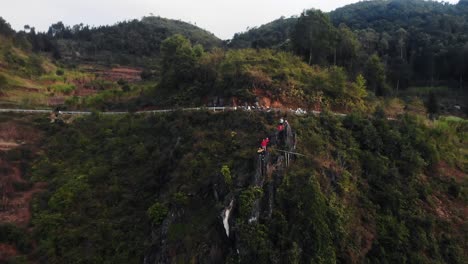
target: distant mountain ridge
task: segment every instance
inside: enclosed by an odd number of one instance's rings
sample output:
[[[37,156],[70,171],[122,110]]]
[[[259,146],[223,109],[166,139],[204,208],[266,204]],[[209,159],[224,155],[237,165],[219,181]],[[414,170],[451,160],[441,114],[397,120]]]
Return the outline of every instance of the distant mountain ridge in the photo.
[[[407,19],[418,17],[423,20],[418,26],[422,25],[427,22],[428,16],[432,13],[438,14],[447,13],[466,18],[468,14],[463,8],[468,5],[468,0],[462,0],[456,5],[438,2],[418,0],[376,0],[374,1],[362,1],[342,7],[328,13],[333,23],[337,26],[341,23],[344,23],[352,29],[361,29],[380,25],[383,23],[393,23],[397,19],[395,11],[403,11]],[[289,39],[291,30],[293,29],[298,18],[294,16],[289,18],[281,18],[261,26],[252,28],[245,32],[235,34],[233,38],[230,42],[230,47],[237,48],[255,47],[259,45],[264,48],[270,48],[275,46],[279,43],[284,43]],[[409,24],[401,25],[399,26],[413,26]],[[409,22],[407,20],[402,22]]]
[[[139,64],[144,57],[157,57],[159,53],[162,41],[175,34],[180,34],[188,38],[194,45],[199,44],[208,50],[213,48],[222,46],[223,42],[213,34],[194,25],[182,21],[152,16],[148,17],[144,17],[140,20],[135,20],[120,22],[111,26],[103,26],[95,28],[90,28],[87,26],[77,25],[72,28],[63,27],[63,24],[53,24],[49,30],[48,35],[53,37],[57,42],[63,57],[74,60],[77,59],[81,60],[102,61],[111,63],[115,62],[125,64]]]

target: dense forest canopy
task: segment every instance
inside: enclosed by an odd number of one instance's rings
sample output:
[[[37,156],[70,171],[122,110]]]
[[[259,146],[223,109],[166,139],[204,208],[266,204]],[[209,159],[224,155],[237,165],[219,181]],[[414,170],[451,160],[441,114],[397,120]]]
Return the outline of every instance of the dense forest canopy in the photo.
[[[363,2],[338,9],[330,13],[331,19],[335,25],[344,23],[355,31],[368,54],[377,53],[387,65],[387,74],[394,88],[398,83],[404,87],[411,85],[434,85],[438,82],[460,87],[464,85],[468,69],[467,63],[468,55],[468,11],[465,6],[429,1],[420,1],[416,0],[406,1],[375,1]]]
[[[50,187],[35,202],[33,223],[40,262],[69,263],[95,262],[112,263],[169,262],[173,261],[207,263],[308,263],[312,260],[322,263],[378,263],[382,261],[417,263],[463,263],[466,258],[466,236],[459,230],[463,224],[463,211],[457,211],[465,196],[462,183],[456,182],[437,169],[441,162],[460,165],[464,163],[459,151],[461,131],[466,130],[466,122],[440,121],[431,129],[417,119],[407,116],[399,121],[388,121],[379,114],[369,119],[356,114],[341,119],[325,113],[319,117],[287,117],[297,134],[297,151],[306,156],[297,158],[288,169],[266,180],[259,188],[251,184],[257,164],[255,146],[258,139],[273,132],[277,115],[242,112],[232,112],[217,114],[179,112],[148,117],[142,115],[118,117],[94,115],[78,120],[74,124],[49,128],[45,154],[37,161],[32,172],[33,177],[47,181]],[[220,212],[233,198],[235,202],[231,229],[235,235],[227,238],[221,223]],[[262,205],[261,218],[254,222],[249,218],[256,199],[271,201],[272,214],[263,214],[267,207]],[[444,201],[444,213],[440,213],[440,201]]]
[[[320,26],[314,22],[328,18],[310,17],[320,11],[309,10],[305,12],[298,18],[291,18],[287,20],[277,20],[271,23],[235,36],[231,42],[234,47],[256,46],[260,43],[268,43],[259,47],[276,47],[278,43],[286,43],[289,39],[295,41],[296,45],[292,45],[293,50],[304,56],[304,60],[314,63],[323,63],[326,57],[328,64],[340,64],[340,59],[349,63],[349,58],[338,53],[343,49],[342,44],[350,44],[349,40],[342,41],[338,40],[344,37],[358,40],[355,52],[352,72],[366,72],[366,65],[372,62],[366,60],[369,56],[376,54],[385,67],[386,83],[389,87],[381,89],[380,94],[384,94],[414,86],[436,86],[441,85],[461,88],[466,86],[466,77],[468,73],[468,13],[466,5],[462,0],[457,6],[433,1],[411,0],[392,0],[390,1],[365,1],[343,7],[324,15],[329,17],[329,21],[334,25],[330,28],[326,23]],[[313,37],[313,33],[303,26],[318,30],[315,34],[319,34],[316,40],[311,54],[306,54],[311,47],[307,47],[307,38]],[[350,28],[345,32],[335,32],[344,28]],[[327,34],[331,37],[322,38],[323,34]],[[325,50],[320,48],[320,41]],[[314,58],[322,55],[322,59]],[[298,33],[296,38],[294,32]]]

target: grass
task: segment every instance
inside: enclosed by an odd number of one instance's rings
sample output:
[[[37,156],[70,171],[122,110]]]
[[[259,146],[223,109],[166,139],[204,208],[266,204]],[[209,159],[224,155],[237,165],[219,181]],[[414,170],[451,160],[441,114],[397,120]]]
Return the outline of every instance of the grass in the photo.
[[[72,84],[58,83],[59,84],[54,84],[50,86],[51,90],[54,92],[62,93],[65,94],[69,94],[76,89],[76,86]]]

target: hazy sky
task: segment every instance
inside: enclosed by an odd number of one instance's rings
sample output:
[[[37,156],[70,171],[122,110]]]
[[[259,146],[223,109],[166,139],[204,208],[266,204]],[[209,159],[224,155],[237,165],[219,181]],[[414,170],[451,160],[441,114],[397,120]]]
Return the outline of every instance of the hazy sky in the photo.
[[[26,23],[40,31],[45,31],[53,22],[62,21],[68,25],[83,23],[95,26],[113,24],[119,21],[138,18],[152,14],[167,18],[178,19],[195,24],[215,34],[222,39],[229,39],[237,32],[245,31],[247,27],[259,26],[280,17],[300,14],[304,9],[315,8],[325,11],[330,11],[350,3],[359,2],[356,0],[0,0],[0,15],[6,20],[17,30],[22,29]],[[459,0],[447,0],[451,3],[457,3]]]

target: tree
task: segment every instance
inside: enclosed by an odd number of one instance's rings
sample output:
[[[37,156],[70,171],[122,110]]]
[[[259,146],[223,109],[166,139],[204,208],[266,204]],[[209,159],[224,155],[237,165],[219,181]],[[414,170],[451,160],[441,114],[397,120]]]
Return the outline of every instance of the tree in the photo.
[[[396,35],[397,41],[396,39],[397,45],[397,46],[399,49],[400,58],[403,59],[404,59],[404,50],[406,46],[406,40],[408,35],[407,31],[402,28],[401,28],[397,30]]]
[[[302,14],[293,30],[291,35],[293,46],[297,54],[301,55],[308,61],[309,65],[314,64],[322,64],[326,63],[326,59],[330,56],[336,44],[336,31],[327,15],[318,10],[307,10]]]
[[[399,88],[400,90],[401,79],[409,79],[409,65],[407,65],[406,59],[404,55],[404,52],[406,48],[406,44],[408,35],[407,31],[402,28],[399,28],[396,32],[396,44],[399,50],[399,56],[398,58],[393,60],[392,65],[395,67],[391,67],[392,73],[393,76],[396,81],[396,91],[398,94]]]
[[[439,103],[437,98],[434,92],[430,92],[429,95],[429,97],[427,103],[427,111],[429,114],[431,119],[433,119],[439,112]]]
[[[161,83],[165,88],[174,89],[179,88],[180,84],[184,82],[187,82],[193,79],[195,72],[196,57],[192,48],[190,41],[181,35],[177,34],[163,41],[161,47],[162,69],[162,79]],[[200,53],[199,48],[197,48],[197,54]]]
[[[11,28],[10,24],[5,21],[1,16],[0,19],[0,34],[6,36],[10,36],[14,34],[15,33],[13,29]]]
[[[51,25],[48,30],[47,35],[51,37],[54,37],[59,39],[64,38],[70,38],[72,35],[72,33],[69,27],[64,25],[63,22],[60,21],[56,23]]]
[[[389,79],[391,79],[393,85],[395,83],[396,93],[398,93],[401,87],[406,88],[408,85],[411,78],[411,68],[409,64],[403,59],[399,57],[395,58],[393,58],[389,63],[388,71]]]
[[[367,96],[366,85],[367,81],[366,80],[362,74],[359,74],[356,78],[355,83],[350,87],[353,89],[348,89],[348,93],[349,93],[351,97],[361,100],[365,98]]]
[[[352,71],[356,65],[356,61],[358,53],[361,48],[361,45],[356,35],[351,30],[351,29],[344,24],[340,24],[338,31],[338,41],[336,51],[336,60],[337,64],[344,67],[348,70]]]
[[[365,78],[368,82],[368,87],[373,90],[376,95],[385,95],[385,78],[386,80],[385,71],[385,67],[378,56],[374,53],[368,60],[365,67]]]

